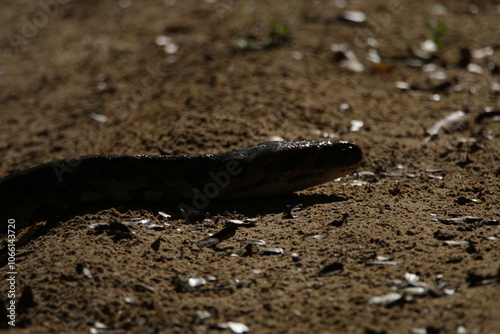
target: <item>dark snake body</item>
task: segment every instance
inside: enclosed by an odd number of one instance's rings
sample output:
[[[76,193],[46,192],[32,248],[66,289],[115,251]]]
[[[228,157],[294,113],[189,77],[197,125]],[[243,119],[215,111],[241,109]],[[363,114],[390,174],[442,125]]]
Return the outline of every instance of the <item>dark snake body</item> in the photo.
[[[212,199],[247,199],[277,196],[300,190],[335,179],[353,172],[362,160],[361,148],[351,143],[341,142],[302,141],[298,142],[269,142],[257,146],[221,154],[166,156],[90,156],[69,160],[62,160],[37,166],[8,176],[0,180],[1,218],[4,223],[9,219],[15,219],[19,227],[27,226],[49,215],[55,215],[59,212],[95,204],[110,207],[117,205],[163,204],[175,202],[189,208],[200,209]]]

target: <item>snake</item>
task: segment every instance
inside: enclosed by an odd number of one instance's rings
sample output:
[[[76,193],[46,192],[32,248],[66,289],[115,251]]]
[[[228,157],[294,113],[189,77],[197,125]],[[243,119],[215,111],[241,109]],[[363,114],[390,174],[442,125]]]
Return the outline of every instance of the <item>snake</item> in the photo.
[[[2,206],[0,213],[2,220],[15,219],[18,227],[26,227],[46,217],[55,216],[59,213],[92,206],[107,207],[174,203],[182,210],[204,210],[213,200],[246,200],[277,197],[295,192],[339,178],[354,172],[362,160],[362,150],[354,143],[343,141],[271,141],[251,147],[217,154],[183,155],[95,155],[50,162],[10,174],[0,180],[0,195]]]

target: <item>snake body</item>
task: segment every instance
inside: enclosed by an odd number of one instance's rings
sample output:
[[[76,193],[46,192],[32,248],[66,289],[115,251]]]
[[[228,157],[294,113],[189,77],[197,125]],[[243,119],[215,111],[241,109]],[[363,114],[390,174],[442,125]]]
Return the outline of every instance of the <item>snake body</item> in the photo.
[[[16,219],[17,225],[21,227],[27,226],[48,215],[54,215],[63,210],[70,210],[94,204],[111,207],[117,205],[152,203],[162,204],[175,202],[189,208],[201,209],[213,199],[250,199],[277,196],[300,190],[344,176],[354,171],[362,159],[361,149],[353,143],[338,141],[314,141],[278,142],[265,143],[252,147],[221,154],[189,155],[88,156],[70,160],[61,160],[37,166],[12,174],[0,180],[1,216],[3,222],[10,218]]]

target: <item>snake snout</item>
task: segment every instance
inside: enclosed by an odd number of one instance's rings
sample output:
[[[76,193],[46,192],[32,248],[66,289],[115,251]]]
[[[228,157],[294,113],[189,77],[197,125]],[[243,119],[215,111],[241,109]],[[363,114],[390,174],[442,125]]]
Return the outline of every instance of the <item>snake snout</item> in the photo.
[[[347,143],[345,148],[343,150],[346,160],[350,161],[350,163],[357,166],[362,160],[363,156],[362,151],[360,147],[356,145],[351,143]]]
[[[358,166],[362,159],[362,151],[359,146],[352,143],[346,142],[336,142],[334,146],[326,147],[324,150],[320,151],[316,158],[315,167],[322,169],[349,168],[354,168]]]

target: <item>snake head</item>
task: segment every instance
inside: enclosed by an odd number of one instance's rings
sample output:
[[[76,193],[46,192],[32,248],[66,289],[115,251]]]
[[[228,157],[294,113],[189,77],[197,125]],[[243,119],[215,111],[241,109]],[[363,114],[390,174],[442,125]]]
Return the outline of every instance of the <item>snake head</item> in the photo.
[[[350,142],[338,141],[306,141],[284,142],[277,141],[275,142],[268,142],[246,150],[247,159],[248,163],[244,169],[245,177],[235,181],[228,190],[232,197],[270,197],[295,192],[339,178],[354,172],[362,160],[362,151],[358,146]]]
[[[362,151],[359,146],[349,142],[339,141],[335,142],[320,142],[316,151],[316,154],[314,167],[320,172],[322,172],[326,175],[330,175],[330,180],[332,180],[349,174],[355,171],[361,162],[363,156]]]

